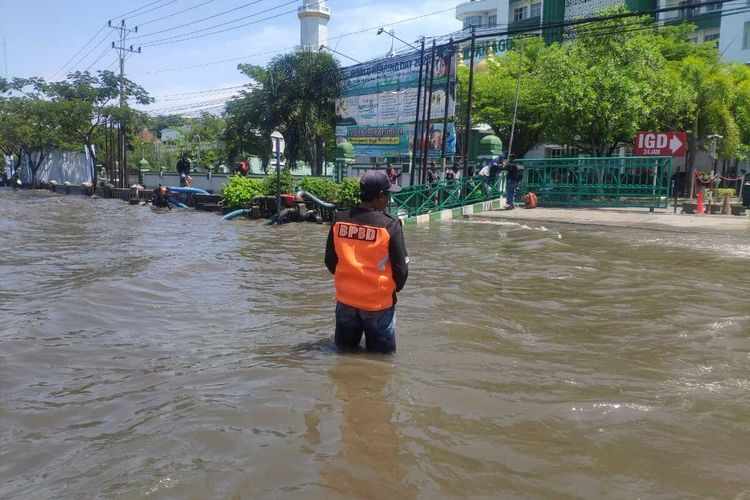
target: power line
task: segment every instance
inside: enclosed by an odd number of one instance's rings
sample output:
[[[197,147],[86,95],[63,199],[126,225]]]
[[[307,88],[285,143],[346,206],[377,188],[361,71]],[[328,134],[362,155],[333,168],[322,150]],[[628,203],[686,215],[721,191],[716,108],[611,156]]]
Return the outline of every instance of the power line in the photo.
[[[231,58],[199,64],[139,73],[134,74],[139,75],[156,74],[166,72],[179,71],[221,64],[227,62],[232,62],[255,57],[279,53],[289,50],[293,50],[296,46],[291,46],[283,48],[254,54],[243,55],[238,57]],[[453,8],[446,9],[435,11],[420,15],[402,19],[388,23],[386,24],[390,26],[409,22],[455,10]],[[346,33],[328,38],[328,42],[378,29],[383,25],[382,24]]]
[[[261,2],[265,0],[253,0],[253,1],[246,3],[234,8],[194,21],[180,25],[149,33],[140,35],[132,39],[144,38],[171,31],[196,24],[225,15]],[[213,29],[214,27],[237,22],[247,18],[240,18],[231,21],[207,28],[205,29]],[[182,36],[184,35],[177,35]]]
[[[110,49],[110,46],[105,46],[103,51],[100,54],[84,71],[88,71],[102,59]]]
[[[606,36],[618,33],[660,29],[665,26],[661,24],[657,25],[652,24],[643,26],[639,21],[628,23],[629,26],[638,26],[633,29],[623,29],[623,26],[613,27],[603,27],[599,30],[587,33],[576,33],[575,36],[582,37]],[[610,16],[604,16],[599,18],[582,20],[577,23],[567,23],[581,26],[588,24],[609,20]],[[721,12],[721,17],[739,14],[750,11],[750,8],[743,7]],[[332,39],[345,37],[371,30],[377,28],[373,27],[341,35]],[[532,27],[525,30],[527,36],[538,36],[538,33],[531,34],[527,32],[531,31],[538,31],[540,27]],[[361,81],[352,87],[359,86],[377,79],[377,77]],[[409,18],[389,24],[395,24],[403,22],[407,22],[415,18]],[[193,104],[184,108],[179,107],[170,109],[189,109],[196,106]],[[418,18],[436,14],[434,12],[420,16],[415,16]],[[572,36],[569,31],[565,36]],[[202,93],[207,93],[211,91],[199,91]],[[149,112],[156,112],[155,109]],[[204,106],[209,104],[203,104]]]
[[[57,75],[63,71],[78,55],[90,45],[93,40],[97,38],[102,31],[104,31],[107,26],[106,24],[103,24],[99,30],[64,64],[54,73],[51,75],[50,80],[54,79]]]
[[[195,9],[213,2],[217,0],[208,0],[193,6],[174,13],[169,14],[164,16],[139,23],[141,27],[167,18],[176,16]]]
[[[187,96],[199,94],[215,93],[239,89],[246,87],[248,85],[244,84],[235,86],[221,88],[204,90],[199,91],[187,92],[174,94],[158,95],[152,97],[166,98],[170,98],[183,96]]]
[[[131,19],[142,15],[162,8],[174,3],[179,0],[171,0],[166,3],[138,13],[131,16],[128,16],[127,19]]]
[[[68,71],[71,71],[76,68],[80,67],[97,48],[101,47],[105,42],[109,35],[105,32],[103,37],[100,37],[99,41],[92,45],[90,49],[71,66],[70,65]]]
[[[231,21],[196,30],[191,33],[184,33],[144,43],[144,46],[156,46],[170,44],[200,38],[238,29],[272,19],[280,17],[284,15],[297,12],[296,8],[292,10],[285,11],[279,14],[254,21],[223,29],[199,35],[194,35],[194,33],[199,33],[209,31],[216,28],[233,24],[242,20],[249,19],[292,4],[296,4],[299,0],[291,0],[275,7],[269,8],[241,18]],[[256,0],[257,3],[264,0]],[[320,3],[326,0],[320,0]]]
[[[147,8],[165,1],[166,0],[158,0],[151,2],[143,6],[119,15],[113,16],[112,19],[125,18],[130,15],[137,12]]]

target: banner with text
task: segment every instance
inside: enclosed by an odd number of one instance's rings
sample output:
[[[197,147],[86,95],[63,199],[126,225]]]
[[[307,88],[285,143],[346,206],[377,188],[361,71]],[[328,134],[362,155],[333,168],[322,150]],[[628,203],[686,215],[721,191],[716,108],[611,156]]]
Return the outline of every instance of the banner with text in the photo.
[[[347,140],[354,146],[356,156],[384,157],[391,156],[406,156],[413,148],[414,126],[416,115],[420,62],[418,53],[410,53],[405,55],[377,60],[345,68],[346,84],[344,96],[336,102],[336,142]],[[442,152],[442,138],[446,99],[448,103],[448,127],[446,141],[446,156],[455,155],[455,80],[453,76],[448,93],[446,89],[448,63],[452,65],[451,75],[455,75],[455,56],[447,60],[436,55],[429,128],[420,134],[417,146],[419,152],[423,140],[428,140],[428,156],[440,156]],[[429,83],[429,71],[423,79],[422,94],[423,100]],[[425,67],[430,61],[430,51],[425,51]],[[437,54],[442,55],[444,51],[443,47],[438,47]],[[424,111],[420,109],[420,119]]]

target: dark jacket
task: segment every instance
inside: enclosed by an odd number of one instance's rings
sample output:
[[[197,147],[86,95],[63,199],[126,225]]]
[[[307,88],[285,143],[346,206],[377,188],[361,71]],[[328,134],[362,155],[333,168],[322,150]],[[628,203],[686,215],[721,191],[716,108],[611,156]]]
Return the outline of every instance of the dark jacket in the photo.
[[[181,174],[183,173],[188,174],[190,173],[190,163],[188,160],[184,159],[180,159],[177,164],[176,169],[177,167],[177,172]]]
[[[383,212],[361,207],[337,212],[328,236],[325,257],[326,268],[335,276],[336,297],[338,302],[363,310],[376,311],[387,309],[396,303],[396,293],[402,289],[408,277],[408,260],[401,222],[397,219]]]
[[[514,182],[521,182],[523,178],[524,170],[524,165],[513,162],[508,162],[503,168],[503,170],[507,171],[507,179]]]

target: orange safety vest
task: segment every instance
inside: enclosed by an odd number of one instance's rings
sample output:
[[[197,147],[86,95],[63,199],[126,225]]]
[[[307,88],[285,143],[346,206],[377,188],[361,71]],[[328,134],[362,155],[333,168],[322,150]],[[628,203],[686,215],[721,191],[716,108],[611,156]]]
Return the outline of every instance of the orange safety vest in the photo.
[[[370,226],[349,222],[336,222],[333,227],[334,248],[338,259],[335,275],[336,300],[355,308],[368,311],[380,311],[393,306],[396,287],[389,255],[390,235],[385,227]]]

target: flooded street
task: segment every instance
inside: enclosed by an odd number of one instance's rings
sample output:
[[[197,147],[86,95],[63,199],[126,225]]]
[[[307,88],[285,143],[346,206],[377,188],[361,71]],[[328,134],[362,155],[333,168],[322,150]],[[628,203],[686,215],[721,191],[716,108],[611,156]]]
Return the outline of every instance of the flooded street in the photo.
[[[397,305],[397,353],[392,356],[340,355],[333,350],[333,282],[322,262],[328,226],[300,223],[273,228],[242,220],[223,222],[215,214],[175,210],[161,215],[117,201],[0,189],[0,498],[426,498],[491,497],[514,498],[750,498],[750,237],[458,220],[404,228],[412,273]]]

